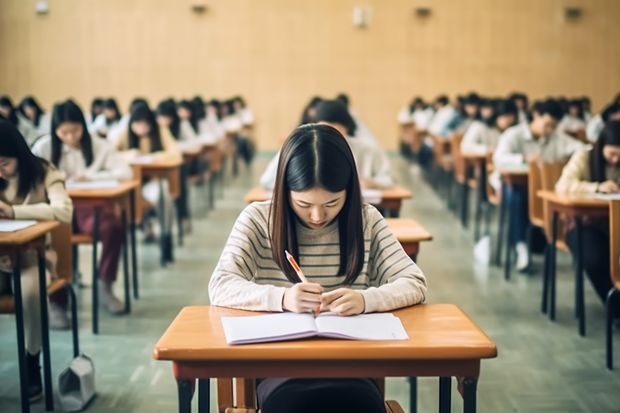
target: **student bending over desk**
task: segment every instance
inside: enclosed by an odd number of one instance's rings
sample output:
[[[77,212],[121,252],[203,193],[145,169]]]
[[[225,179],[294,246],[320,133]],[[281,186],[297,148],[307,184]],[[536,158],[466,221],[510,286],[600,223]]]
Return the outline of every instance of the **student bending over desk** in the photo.
[[[24,138],[15,126],[5,120],[0,120],[0,219],[53,220],[70,223],[72,214],[72,202],[65,190],[62,175],[46,161],[32,154]],[[28,393],[31,402],[40,399],[42,395],[42,386],[39,359],[42,344],[37,256],[35,251],[28,251],[21,256],[22,262],[21,276],[26,354],[26,373],[28,377]],[[0,257],[0,295],[9,293],[12,269],[7,256]],[[54,262],[52,250],[47,250],[46,257],[47,270],[54,274]]]
[[[359,180],[352,153],[341,133],[328,125],[310,124],[296,128],[284,143],[279,160],[273,201],[251,203],[238,217],[209,283],[210,301],[215,305],[258,311],[282,311],[305,312],[318,308],[345,316],[372,312],[387,311],[424,302],[426,292],[426,279],[419,267],[408,257],[378,211],[371,205],[362,204]],[[334,411],[385,412],[383,398],[372,379],[320,379],[266,378],[258,381],[257,391],[259,404],[263,413],[278,412],[329,412]],[[304,271],[308,282],[302,282],[285,257],[285,250],[290,251]]]
[[[573,194],[616,193],[620,192],[620,121],[613,121],[607,123],[600,136],[592,149],[585,149],[576,152],[564,168],[556,186],[558,192]],[[582,232],[583,266],[601,300],[605,302],[608,293],[612,287],[610,275],[609,240],[609,224],[607,220],[584,219],[584,224]],[[565,239],[574,257],[577,253],[577,235],[574,223],[570,223]],[[620,320],[620,302],[616,301],[614,312],[614,317]]]

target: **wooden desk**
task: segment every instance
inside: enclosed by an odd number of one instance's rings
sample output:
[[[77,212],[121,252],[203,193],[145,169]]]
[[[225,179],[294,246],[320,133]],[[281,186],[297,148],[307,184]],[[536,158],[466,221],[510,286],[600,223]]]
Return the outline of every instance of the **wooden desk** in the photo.
[[[137,200],[141,198],[140,187],[140,181],[135,180],[120,182],[118,186],[111,188],[83,189],[76,189],[68,188],[67,193],[71,198],[75,207],[93,208],[94,214],[94,219],[92,233],[92,266],[93,270],[92,295],[92,328],[93,334],[98,334],[98,315],[99,309],[97,248],[99,239],[99,223],[101,208],[117,204],[123,206],[123,212],[121,220],[125,235],[127,231],[127,211],[129,211],[132,274],[134,287],[134,297],[138,299],[138,284],[137,261],[135,229],[136,223],[136,210]],[[125,298],[125,310],[128,314],[131,310],[131,303],[129,291],[129,277],[126,238],[123,249],[123,263]]]
[[[434,304],[409,307],[394,312],[401,320],[411,339],[402,341],[362,341],[315,339],[233,346],[227,345],[221,322],[221,316],[258,314],[253,312],[210,306],[191,306],[182,309],[155,346],[153,353],[154,359],[172,361],[174,374],[178,384],[179,398],[179,412],[190,412],[191,389],[196,379],[207,379],[219,377],[362,377],[417,376],[464,377],[464,404],[466,412],[474,412],[476,408],[476,384],[479,376],[481,359],[497,357],[496,345],[454,304]],[[199,386],[199,405],[205,406],[209,399],[208,384]],[[441,405],[449,409],[449,392],[441,392]],[[449,390],[449,381],[447,386],[441,386],[445,390]]]
[[[413,193],[407,189],[399,186],[395,186],[391,188],[381,189],[381,200],[376,206],[385,210],[388,217],[398,217],[401,206],[404,199],[409,199],[413,197]],[[244,197],[244,202],[249,203],[259,201],[265,201],[271,199],[272,191],[264,189],[260,187],[253,187]]]
[[[13,294],[15,305],[15,312],[17,336],[18,358],[22,412],[28,413],[30,409],[25,361],[25,345],[21,277],[21,270],[20,261],[21,253],[32,249],[36,250],[38,256],[40,311],[41,323],[44,383],[45,389],[45,401],[46,411],[54,410],[49,337],[47,299],[47,286],[45,262],[45,236],[60,224],[54,221],[41,222],[19,231],[0,233],[0,256],[8,256],[13,267]]]
[[[425,241],[430,241],[433,239],[433,235],[429,232],[415,220],[408,218],[387,218],[386,221],[389,227],[403,247],[406,253],[416,262],[419,251],[419,243]]]
[[[575,259],[575,311],[579,321],[579,332],[580,336],[585,336],[585,317],[584,288],[582,246],[582,217],[607,217],[609,213],[609,201],[594,198],[581,195],[569,195],[556,193],[556,191],[542,190],[537,192],[538,197],[542,197],[545,219],[551,219],[551,233],[552,239],[550,246],[549,264],[543,279],[543,311],[548,310],[549,319],[555,320],[556,272],[556,249],[558,218],[560,214],[575,219],[575,225],[578,253]]]

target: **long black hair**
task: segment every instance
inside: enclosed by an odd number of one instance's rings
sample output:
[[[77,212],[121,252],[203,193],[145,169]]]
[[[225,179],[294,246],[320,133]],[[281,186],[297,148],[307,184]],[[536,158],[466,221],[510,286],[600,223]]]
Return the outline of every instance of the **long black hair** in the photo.
[[[157,106],[156,111],[157,116],[163,116],[171,118],[171,123],[169,129],[173,137],[178,141],[180,137],[180,119],[177,111],[176,104],[173,99],[169,98],[160,102]]]
[[[163,145],[161,141],[160,130],[153,113],[147,106],[139,105],[131,112],[131,114],[128,126],[128,138],[129,148],[134,149],[139,149],[139,143],[140,137],[134,133],[131,127],[134,122],[143,121],[149,124],[150,128],[148,135],[150,140],[150,148],[151,152],[157,152],[163,150]]]
[[[113,110],[114,110],[116,114],[114,118],[110,119],[109,120],[106,116],[106,124],[109,125],[120,120],[122,116],[117,103],[115,99],[113,98],[108,98],[110,99],[106,99],[103,105],[104,109]]]
[[[29,95],[23,98],[18,107],[20,112],[24,117],[28,119],[33,123],[35,127],[39,127],[40,119],[43,113],[43,111],[41,107],[34,97]],[[34,119],[30,119],[27,115],[25,110],[28,105],[34,109],[35,113]]]
[[[191,126],[195,133],[199,133],[199,129],[198,124],[199,120],[197,116],[196,115],[196,111],[194,105],[191,101],[187,100],[181,100],[179,103],[179,108],[182,108],[187,110],[190,114],[189,121]]]
[[[317,104],[316,109],[315,122],[322,122],[337,123],[343,125],[346,129],[349,137],[353,137],[357,131],[357,126],[353,118],[347,108],[342,102],[335,100],[323,100]]]
[[[360,272],[364,262],[364,246],[361,192],[354,157],[346,140],[336,129],[327,125],[309,124],[297,127],[284,142],[279,159],[270,215],[270,233],[273,259],[291,282],[301,281],[288,263],[284,251],[288,250],[295,256],[299,256],[296,228],[297,217],[290,204],[290,191],[303,191],[318,187],[331,192],[338,192],[346,190],[346,199],[338,217],[340,248],[340,262],[338,274],[345,274],[344,285],[352,285]]]
[[[55,104],[52,111],[51,132],[51,160],[52,164],[58,167],[62,156],[62,149],[63,143],[56,131],[63,122],[79,123],[82,127],[82,135],[80,141],[80,147],[86,165],[90,166],[94,159],[92,144],[92,139],[89,133],[83,113],[79,106],[73,100],[69,100]]]
[[[0,106],[6,107],[10,109],[10,114],[5,119],[13,124],[17,126],[18,124],[18,119],[16,111],[12,101],[10,97],[5,95],[1,95],[3,96],[0,96]],[[0,119],[4,117],[0,115]]]
[[[4,157],[17,159],[18,164],[17,166],[18,182],[17,197],[25,198],[31,190],[44,181],[46,173],[47,161],[35,156],[31,151],[26,141],[15,125],[3,119],[0,119],[0,156]],[[0,177],[0,190],[4,190],[8,182]]]
[[[606,145],[616,146],[620,147],[620,121],[608,121],[605,126],[594,146],[591,152],[589,160],[590,175],[593,182],[603,182],[607,180],[606,173],[606,169],[607,163],[603,154],[603,150]]]

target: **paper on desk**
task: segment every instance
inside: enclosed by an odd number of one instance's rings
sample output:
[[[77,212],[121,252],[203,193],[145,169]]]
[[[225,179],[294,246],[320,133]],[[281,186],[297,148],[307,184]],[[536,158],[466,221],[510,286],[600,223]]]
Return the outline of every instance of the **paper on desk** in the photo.
[[[114,188],[119,185],[119,180],[110,179],[108,180],[100,180],[84,181],[80,181],[70,180],[66,181],[66,189],[99,189]]]
[[[592,198],[604,200],[620,200],[620,193],[594,193],[596,194],[592,194]]]
[[[0,219],[0,232],[14,232],[32,226],[38,222],[34,220],[16,220]]]

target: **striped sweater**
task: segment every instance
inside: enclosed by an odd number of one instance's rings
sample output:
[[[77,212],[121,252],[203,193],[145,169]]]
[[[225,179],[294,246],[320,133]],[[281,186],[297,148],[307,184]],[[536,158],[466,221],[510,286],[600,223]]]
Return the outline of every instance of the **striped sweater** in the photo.
[[[209,283],[209,296],[213,305],[260,311],[283,311],[282,304],[285,289],[292,285],[273,260],[268,225],[270,201],[252,203],[244,209],[236,221]],[[408,257],[380,214],[373,206],[363,205],[364,262],[362,270],[351,288],[361,291],[365,301],[365,313],[387,311],[424,302],[426,292],[426,279],[419,267]],[[309,229],[298,223],[297,228],[299,251],[299,262],[309,282],[320,283],[328,292],[340,287],[345,275],[336,275],[339,268],[339,234],[337,221],[322,229]]]

